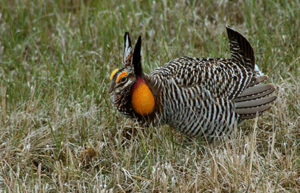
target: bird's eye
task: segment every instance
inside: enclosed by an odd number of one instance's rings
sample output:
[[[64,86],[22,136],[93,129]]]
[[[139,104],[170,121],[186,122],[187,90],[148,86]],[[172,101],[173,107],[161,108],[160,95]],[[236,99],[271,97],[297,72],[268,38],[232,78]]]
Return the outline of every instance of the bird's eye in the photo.
[[[127,74],[127,72],[123,72],[119,74],[116,80],[116,83],[119,83],[123,77],[124,78],[126,78]],[[127,79],[125,79],[125,80],[126,80]]]
[[[123,77],[120,79],[120,83],[122,83],[126,82],[127,78],[128,77]]]

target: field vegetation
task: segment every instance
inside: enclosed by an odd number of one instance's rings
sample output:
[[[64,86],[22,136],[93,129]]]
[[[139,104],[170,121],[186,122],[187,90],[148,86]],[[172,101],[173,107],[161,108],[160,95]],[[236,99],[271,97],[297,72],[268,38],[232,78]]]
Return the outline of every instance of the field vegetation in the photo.
[[[15,0],[0,2],[0,192],[257,192],[300,192],[300,34],[300,0],[283,0],[269,1],[265,0],[177,1],[165,0],[161,1],[145,0],[121,1],[61,0]],[[227,25],[244,34],[250,41],[255,51],[256,61],[262,70],[276,86],[277,99],[270,110],[258,119],[247,121],[239,126],[233,138],[214,144],[208,144],[199,139],[189,139],[167,126],[144,128],[120,115],[112,106],[108,92],[110,71],[121,65],[124,32],[129,31],[134,42],[140,34],[142,38],[142,63],[146,73],[176,57],[185,56],[210,57],[230,57],[229,46],[225,28]]]

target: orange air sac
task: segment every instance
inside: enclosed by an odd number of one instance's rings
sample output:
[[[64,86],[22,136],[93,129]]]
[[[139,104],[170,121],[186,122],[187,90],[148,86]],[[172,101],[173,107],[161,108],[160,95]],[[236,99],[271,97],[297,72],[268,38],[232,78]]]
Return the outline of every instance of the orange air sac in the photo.
[[[137,81],[134,85],[132,89],[132,98],[131,100],[133,108],[135,112],[141,115],[147,115],[153,112],[155,104],[154,96],[153,95],[150,89],[142,78],[138,77]]]

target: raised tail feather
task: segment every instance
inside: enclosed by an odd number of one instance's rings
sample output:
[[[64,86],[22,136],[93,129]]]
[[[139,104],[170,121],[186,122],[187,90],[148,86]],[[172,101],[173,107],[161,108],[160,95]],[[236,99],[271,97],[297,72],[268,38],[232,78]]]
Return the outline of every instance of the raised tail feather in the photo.
[[[230,45],[230,49],[232,57],[232,59],[236,61],[238,63],[242,62],[246,68],[247,67],[250,68],[254,70],[255,62],[254,52],[252,47],[246,38],[238,32],[228,27],[226,27]]]
[[[263,112],[267,110],[272,106],[268,105],[278,97],[274,96],[269,96],[274,92],[275,88],[273,84],[258,84],[261,82],[267,79],[267,77],[265,76],[261,76],[256,78],[256,82],[253,82],[235,99],[234,100],[236,108],[235,112],[239,114],[240,120],[250,119],[254,118],[258,115],[262,114]]]

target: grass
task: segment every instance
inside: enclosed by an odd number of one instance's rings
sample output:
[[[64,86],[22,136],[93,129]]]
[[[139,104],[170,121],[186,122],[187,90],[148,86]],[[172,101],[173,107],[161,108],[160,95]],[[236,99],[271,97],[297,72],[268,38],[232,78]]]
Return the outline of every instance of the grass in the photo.
[[[283,1],[252,0],[246,1],[180,1],[176,3],[168,0],[156,2],[151,0],[122,1],[56,0],[44,1],[40,0],[28,1],[13,0],[0,2],[0,191],[9,192],[300,192],[300,129],[300,38],[299,34],[300,20],[299,0]],[[143,44],[142,54],[144,69],[148,72],[170,60],[183,55],[203,57],[229,57],[229,46],[225,31],[225,25],[230,25],[248,38],[255,50],[257,63],[276,85],[278,98],[271,110],[258,119],[241,124],[235,138],[216,144],[206,144],[197,139],[189,139],[166,126],[154,128],[143,128],[118,114],[111,104],[108,92],[110,72],[120,64],[123,48],[123,33],[128,30],[135,41],[142,34]]]

